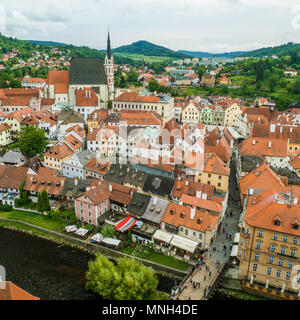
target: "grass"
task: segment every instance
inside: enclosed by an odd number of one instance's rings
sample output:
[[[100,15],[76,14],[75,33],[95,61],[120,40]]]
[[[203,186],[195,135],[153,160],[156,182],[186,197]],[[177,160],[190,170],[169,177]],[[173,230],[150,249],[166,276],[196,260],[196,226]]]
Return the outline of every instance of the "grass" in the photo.
[[[52,231],[61,232],[64,228],[66,226],[66,222],[59,220],[49,219],[51,218],[35,213],[16,210],[14,210],[10,212],[0,212],[0,217],[10,219],[18,220],[32,224]]]
[[[185,271],[187,270],[188,264],[185,262],[163,254],[158,253],[146,247],[137,246],[136,248],[126,248],[122,250],[125,253],[147,260],[160,264],[176,269],[180,270]]]

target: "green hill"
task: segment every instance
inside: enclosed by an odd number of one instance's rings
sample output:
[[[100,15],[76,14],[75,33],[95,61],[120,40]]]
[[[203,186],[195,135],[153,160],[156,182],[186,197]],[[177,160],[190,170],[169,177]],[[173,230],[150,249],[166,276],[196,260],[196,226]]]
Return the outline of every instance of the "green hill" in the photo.
[[[189,55],[193,57],[204,58],[212,58],[216,57],[221,58],[246,57],[258,57],[258,58],[266,56],[272,56],[274,55],[280,57],[290,55],[292,51],[300,51],[300,44],[289,42],[291,43],[284,44],[279,46],[267,47],[254,50],[250,51],[242,51],[228,52],[216,54],[213,53],[192,51],[179,50],[178,52]]]
[[[185,58],[189,58],[191,57],[187,55],[179,52],[176,52],[165,47],[156,45],[147,41],[137,41],[139,42],[135,42],[130,45],[122,46],[117,48],[113,50],[113,52],[120,53],[133,54],[137,54],[147,56],[153,56],[166,57],[183,59]]]

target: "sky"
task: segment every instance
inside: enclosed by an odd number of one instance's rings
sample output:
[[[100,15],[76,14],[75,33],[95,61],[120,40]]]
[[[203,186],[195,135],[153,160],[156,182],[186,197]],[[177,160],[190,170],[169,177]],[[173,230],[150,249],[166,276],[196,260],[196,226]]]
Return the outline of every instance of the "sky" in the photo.
[[[0,0],[0,30],[3,34],[26,40],[43,40],[54,41],[77,45],[85,45],[93,48],[102,49],[106,48],[107,32],[109,24],[112,48],[130,44],[139,40],[146,40],[176,50],[202,51],[216,53],[257,49],[262,47],[278,45],[289,42],[300,42],[300,0],[42,0]]]

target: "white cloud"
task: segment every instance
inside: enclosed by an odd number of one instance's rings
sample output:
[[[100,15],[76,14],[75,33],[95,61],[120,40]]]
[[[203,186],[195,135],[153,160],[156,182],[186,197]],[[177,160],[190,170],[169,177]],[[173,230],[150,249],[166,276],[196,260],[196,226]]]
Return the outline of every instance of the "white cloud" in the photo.
[[[97,48],[105,48],[106,42],[107,25],[110,25],[112,42],[114,47],[140,40],[146,40],[175,49],[198,50],[215,52],[256,49],[262,46],[274,45],[289,41],[300,42],[300,30],[296,30],[292,22],[296,15],[291,11],[299,2],[299,0],[158,0],[47,0],[40,1],[30,0],[22,2],[18,0],[1,0],[1,4],[6,8],[6,32],[10,35],[25,39],[51,40],[82,45],[87,45]]]

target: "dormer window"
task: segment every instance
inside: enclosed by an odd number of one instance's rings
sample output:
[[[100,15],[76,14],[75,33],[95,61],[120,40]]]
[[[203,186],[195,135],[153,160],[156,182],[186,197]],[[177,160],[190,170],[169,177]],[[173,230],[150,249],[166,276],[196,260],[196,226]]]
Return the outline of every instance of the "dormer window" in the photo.
[[[275,220],[274,223],[275,226],[280,226],[280,221],[279,220]]]
[[[182,212],[180,215],[180,219],[181,217],[183,219],[185,216],[184,212],[183,214]]]
[[[197,221],[197,225],[198,223],[200,225],[202,221],[200,220],[202,219],[198,219]]]
[[[170,210],[170,215],[174,215],[174,210]]]
[[[298,230],[299,229],[299,225],[295,223],[293,224],[292,225],[292,229],[294,230]]]

